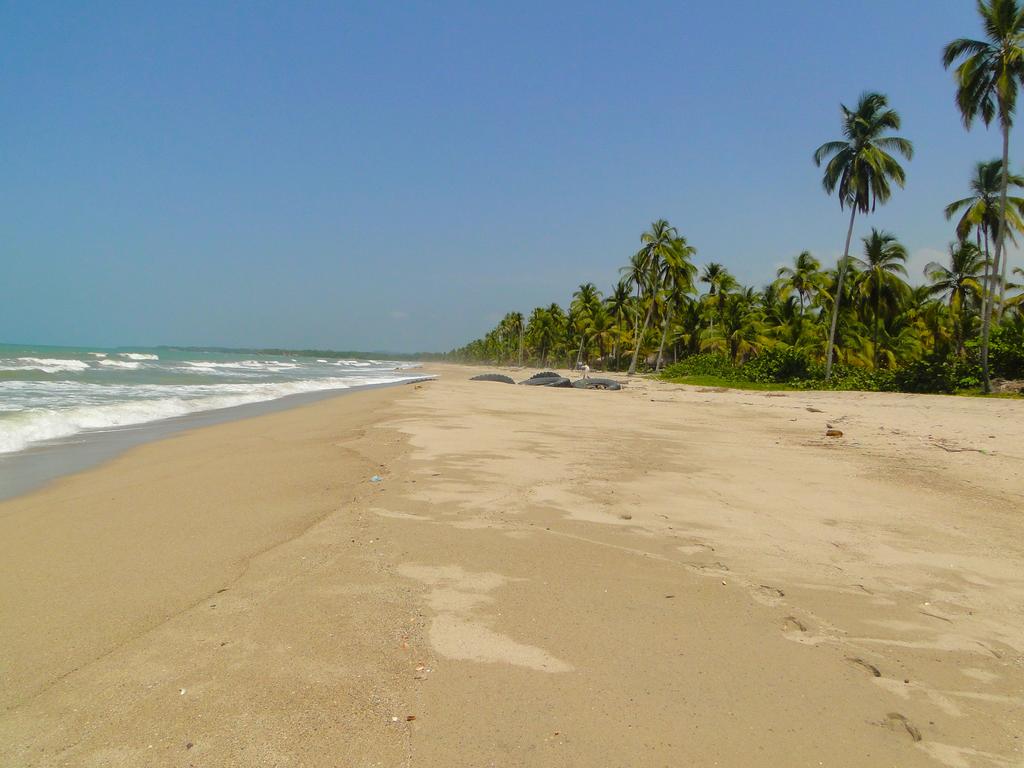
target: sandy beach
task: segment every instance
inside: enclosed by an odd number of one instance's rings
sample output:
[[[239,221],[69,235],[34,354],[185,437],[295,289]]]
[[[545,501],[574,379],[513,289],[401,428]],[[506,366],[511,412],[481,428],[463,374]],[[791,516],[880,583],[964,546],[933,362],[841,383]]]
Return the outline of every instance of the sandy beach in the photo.
[[[688,388],[636,378],[621,392],[564,390],[471,382],[472,367],[433,366],[437,381],[350,394],[285,411],[191,431],[146,445],[0,507],[0,765],[23,766],[948,766],[952,768],[1021,768],[1024,756],[1024,401],[878,393],[764,392]]]

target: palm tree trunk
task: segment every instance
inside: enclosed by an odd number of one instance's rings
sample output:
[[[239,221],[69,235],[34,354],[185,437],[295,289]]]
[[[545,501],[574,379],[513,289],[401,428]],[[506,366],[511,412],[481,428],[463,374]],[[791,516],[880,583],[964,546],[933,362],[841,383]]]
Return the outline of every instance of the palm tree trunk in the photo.
[[[578,368],[580,364],[582,357],[582,353],[585,340],[585,333],[581,333],[581,340],[579,349],[576,361],[576,368]]]
[[[879,321],[880,305],[881,283],[881,274],[876,274],[876,290],[874,319],[873,336],[873,364],[874,370],[878,370],[879,357],[878,352],[878,341]]]
[[[634,351],[631,363],[626,375],[634,375],[636,371],[638,359],[643,337],[646,333],[652,314],[654,306],[654,298],[652,294],[650,307],[648,309],[642,329],[641,333],[637,337]]]
[[[982,325],[981,358],[983,381],[983,390],[985,394],[991,393],[991,382],[988,359],[992,307],[994,296],[995,283],[1000,273],[1000,263],[1003,252],[1006,224],[1006,209],[1008,189],[1009,135],[1009,120],[1007,115],[1003,114],[1001,119],[1003,135],[1002,172],[1000,198],[999,225],[995,245],[995,254],[990,279],[991,288],[983,309]]]
[[[523,367],[523,361],[524,363],[523,355],[524,347],[523,349],[524,339],[524,327],[522,323],[520,323],[519,332],[519,368]]]
[[[826,381],[829,381],[831,376],[833,349],[835,342],[835,338],[838,319],[838,315],[842,292],[843,281],[849,256],[849,251],[856,211],[855,203],[851,208],[851,214],[843,259],[839,266],[837,286],[833,302],[832,316],[826,350]]]
[[[655,372],[660,370],[663,357],[663,352],[665,344],[673,310],[673,303],[670,301],[666,309],[666,315],[663,326],[663,332],[662,334],[655,366]]]

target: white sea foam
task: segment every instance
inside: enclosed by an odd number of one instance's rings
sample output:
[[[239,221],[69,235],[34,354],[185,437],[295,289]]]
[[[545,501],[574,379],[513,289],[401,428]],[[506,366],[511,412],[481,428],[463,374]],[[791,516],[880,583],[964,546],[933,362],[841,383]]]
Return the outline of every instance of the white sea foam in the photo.
[[[269,371],[281,371],[299,368],[299,364],[288,362],[250,360],[221,362],[215,361],[185,361],[185,365],[201,369],[235,369]]]
[[[107,367],[126,369],[137,369],[141,367],[141,362],[122,361],[107,359],[99,360],[99,365]]]
[[[124,353],[117,353],[122,357],[135,361],[159,360],[159,356],[155,354],[137,353],[126,352]]]
[[[108,356],[108,354],[104,352],[89,352],[88,354],[95,357],[100,358],[104,358]]]
[[[0,366],[0,370],[11,371],[28,371],[35,370],[47,373],[70,372],[82,371],[90,368],[90,364],[86,361],[70,359],[20,357],[13,360],[4,361]]]
[[[132,391],[139,399],[104,402],[112,394],[111,387],[71,382],[57,382],[40,391],[37,382],[11,382],[19,386],[3,390],[37,402],[59,403],[62,407],[29,407],[19,411],[0,411],[0,454],[18,451],[40,442],[58,440],[91,430],[105,430],[146,423],[193,413],[273,400],[290,395],[366,385],[394,383],[414,378],[400,375],[368,375],[243,384],[178,385],[146,385],[118,388],[113,391],[125,394]]]

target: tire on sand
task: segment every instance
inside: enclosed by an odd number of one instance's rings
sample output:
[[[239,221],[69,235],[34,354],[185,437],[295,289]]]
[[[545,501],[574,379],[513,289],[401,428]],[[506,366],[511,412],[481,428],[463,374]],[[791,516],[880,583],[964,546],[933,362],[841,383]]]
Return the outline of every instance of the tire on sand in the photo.
[[[573,387],[582,389],[599,390],[621,390],[622,386],[620,383],[610,379],[598,378],[587,378],[578,380],[572,384]]]
[[[529,377],[529,381],[530,380],[545,378],[562,378],[559,374],[553,371],[543,371],[535,374]]]
[[[472,377],[470,381],[482,381],[503,383],[510,384],[515,384],[515,381],[511,377],[500,374],[483,374]]]
[[[543,377],[539,378],[533,378],[520,382],[520,385],[549,387],[558,388],[571,388],[572,384],[568,379],[561,377]]]

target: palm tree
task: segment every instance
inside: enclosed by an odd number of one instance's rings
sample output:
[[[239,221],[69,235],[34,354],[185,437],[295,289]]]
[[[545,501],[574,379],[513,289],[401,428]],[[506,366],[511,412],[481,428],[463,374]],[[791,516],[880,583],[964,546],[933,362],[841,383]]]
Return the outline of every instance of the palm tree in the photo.
[[[956,103],[966,128],[970,129],[979,115],[987,127],[997,118],[1002,131],[1002,178],[1000,186],[999,223],[997,230],[989,293],[994,293],[992,288],[999,273],[1007,229],[1009,170],[1009,133],[1015,109],[1018,87],[1024,79],[1024,11],[1015,0],[978,0],[977,5],[986,40],[961,38],[950,42],[944,49],[942,59],[944,67],[948,69],[956,60],[963,59],[954,72],[957,86]],[[985,300],[982,315],[981,358],[984,392],[991,393],[988,354],[992,300],[991,295]]]
[[[654,371],[660,370],[663,357],[664,348],[674,309],[689,294],[693,292],[693,279],[696,273],[696,269],[691,260],[697,249],[689,245],[684,237],[679,237],[675,241],[663,264],[661,282],[664,288],[666,303],[662,334]]]
[[[998,231],[1000,217],[1000,199],[1002,178],[1002,165],[1000,159],[977,163],[971,183],[972,196],[952,202],[945,210],[946,218],[950,219],[962,211],[956,230],[958,238],[965,239],[974,230],[978,248],[982,249],[983,241],[985,259],[983,284],[988,291],[990,258],[988,239]],[[1024,232],[1024,198],[1008,196],[1006,216],[1007,229],[1006,236],[1014,243],[1014,232]],[[1007,187],[1024,187],[1024,176],[1010,172]],[[1003,270],[999,306],[1001,314],[1005,300],[1005,270],[1008,259],[1003,259]]]
[[[898,276],[907,274],[904,264],[908,255],[904,246],[897,241],[894,235],[872,228],[871,235],[864,238],[864,259],[855,258],[854,262],[861,268],[857,286],[865,297],[873,298],[873,322],[872,335],[873,365],[876,370],[879,364],[879,326],[883,294],[887,293],[890,300],[901,293],[908,287]]]
[[[638,339],[641,307],[642,291],[648,279],[648,266],[646,262],[646,253],[643,249],[631,255],[629,265],[619,269],[628,285],[634,286],[636,290],[636,299],[634,307],[633,328],[634,337]]]
[[[580,285],[578,289],[573,295],[573,300],[571,306],[571,311],[576,321],[576,328],[580,333],[580,345],[576,360],[576,367],[580,365],[587,333],[596,313],[601,308],[601,295],[594,283],[586,283]]]
[[[509,327],[510,331],[518,338],[518,362],[519,368],[523,366],[525,323],[524,316],[519,312],[513,312],[508,315]]]
[[[800,316],[803,317],[806,303],[814,292],[820,288],[822,277],[820,270],[820,262],[808,251],[803,251],[795,258],[793,267],[782,267],[778,269],[777,276],[783,289],[781,298],[785,298],[791,291],[795,291],[799,298]]]
[[[956,243],[951,243],[949,247],[949,267],[935,262],[929,263],[925,268],[925,273],[930,281],[929,291],[932,295],[947,298],[957,346],[957,354],[962,357],[965,353],[967,309],[971,299],[980,300],[984,294],[979,279],[979,274],[983,269],[987,270],[987,262],[978,247],[966,240]]]
[[[1015,309],[1020,317],[1024,316],[1024,290],[1007,300],[1007,306]],[[1024,269],[1016,266],[1013,271],[1014,275],[1024,278]],[[1024,284],[1018,283],[1010,283],[1007,287],[1015,289],[1020,289],[1024,288]]]
[[[714,329],[714,310],[721,311],[722,295],[736,288],[738,284],[735,279],[722,264],[710,261],[704,268],[699,280],[709,285],[707,305],[714,308],[711,317],[711,328]]]
[[[762,313],[756,305],[756,293],[748,289],[735,293],[719,293],[721,310],[719,327],[715,328],[708,328],[701,335],[701,350],[727,354],[736,362],[742,362],[747,358],[756,353],[770,343]]]
[[[815,151],[814,160],[819,167],[829,157],[823,178],[823,186],[828,195],[837,190],[841,209],[848,205],[851,212],[843,258],[838,267],[838,282],[832,308],[832,315],[826,350],[826,381],[831,377],[832,359],[844,277],[848,261],[855,217],[858,211],[864,214],[874,210],[877,204],[887,202],[891,195],[890,181],[903,188],[906,174],[899,163],[889,152],[894,151],[910,161],[913,155],[913,144],[905,138],[883,135],[890,130],[899,130],[901,123],[898,113],[888,107],[887,97],[878,93],[864,93],[853,111],[841,104],[844,140],[825,142]]]
[[[619,343],[624,323],[630,311],[631,298],[630,293],[630,280],[624,278],[617,283],[612,292],[605,300],[606,307],[616,326],[616,333],[614,337],[612,355],[615,361],[615,367],[618,371],[619,363]]]
[[[661,264],[668,258],[679,236],[677,229],[669,224],[666,219],[660,219],[652,223],[650,230],[642,234],[641,239],[642,247],[637,255],[644,254],[641,258],[646,267],[646,278],[644,286],[648,295],[650,302],[642,328],[638,332],[631,362],[628,371],[628,375],[635,375],[640,352],[654,308],[656,295],[660,285]]]

